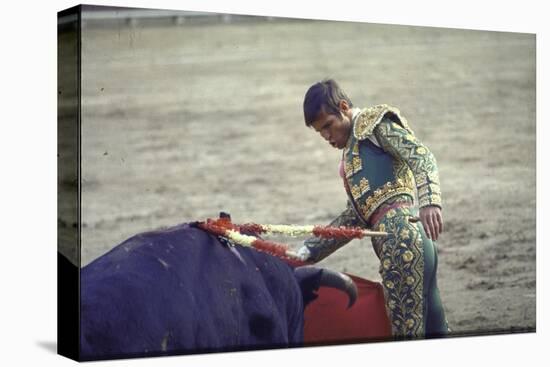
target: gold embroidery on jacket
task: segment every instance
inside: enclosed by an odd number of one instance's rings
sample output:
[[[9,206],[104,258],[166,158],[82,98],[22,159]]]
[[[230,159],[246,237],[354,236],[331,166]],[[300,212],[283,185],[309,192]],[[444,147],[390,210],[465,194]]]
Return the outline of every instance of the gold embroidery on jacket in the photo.
[[[353,156],[350,163],[348,159],[344,159],[344,169],[346,178],[350,179],[349,178],[358,172],[362,170],[363,166],[363,164],[362,160],[359,155],[353,155]]]
[[[399,121],[400,124],[410,133],[409,136],[413,138],[413,133],[409,126],[407,121],[401,114],[397,108],[384,104],[380,104],[364,109],[356,119],[353,128],[353,133],[356,139],[363,140],[370,136],[379,122],[388,114],[395,115]]]
[[[378,125],[374,132],[383,149],[391,153],[397,159],[394,163],[394,171],[398,177],[401,177],[413,175],[418,190],[419,204],[421,208],[428,205],[436,205],[441,206],[441,193],[437,166],[435,158],[431,152],[411,135],[411,131],[398,123],[386,120],[386,122]],[[404,170],[409,171],[405,174]]]
[[[405,181],[399,179],[394,182],[388,182],[384,185],[376,190],[365,200],[364,204],[360,205],[360,210],[363,217],[368,221],[369,218],[380,205],[390,198],[397,195],[406,194],[414,198],[414,188],[411,186],[404,186]]]
[[[351,193],[354,200],[357,201],[361,196],[361,191],[359,187],[360,186],[354,185],[351,188]]]
[[[360,157],[358,156],[354,156],[352,159],[353,172],[354,174],[362,169],[362,161]]]
[[[354,144],[352,151],[352,154],[355,155],[359,155],[359,146],[358,144]]]
[[[356,202],[370,190],[370,188],[369,181],[365,178],[364,177],[360,179],[359,185],[352,185],[351,189],[351,193],[353,198]]]
[[[359,184],[361,195],[364,195],[368,190],[369,192],[370,188],[369,182],[366,178],[362,177]]]

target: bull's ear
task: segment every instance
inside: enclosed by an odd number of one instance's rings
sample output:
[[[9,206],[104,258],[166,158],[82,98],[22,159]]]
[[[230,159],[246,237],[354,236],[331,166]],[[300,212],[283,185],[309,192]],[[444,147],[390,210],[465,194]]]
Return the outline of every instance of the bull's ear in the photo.
[[[304,308],[311,302],[318,298],[317,292],[320,287],[323,269],[311,266],[302,266],[304,267],[299,267],[294,270],[294,273],[301,290],[302,296],[303,298]]]
[[[219,214],[219,218],[222,219],[226,219],[230,221],[231,221],[231,215],[229,213],[225,212],[220,212]]]

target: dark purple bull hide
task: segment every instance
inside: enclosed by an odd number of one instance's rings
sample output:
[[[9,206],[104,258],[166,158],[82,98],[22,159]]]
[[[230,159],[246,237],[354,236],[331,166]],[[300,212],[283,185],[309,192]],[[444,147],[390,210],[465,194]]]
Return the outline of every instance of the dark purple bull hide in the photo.
[[[81,360],[143,356],[299,346],[303,342],[304,298],[298,283],[318,286],[318,281],[310,279],[298,280],[290,266],[279,259],[253,249],[239,246],[231,248],[220,242],[218,238],[188,224],[184,224],[172,228],[135,235],[81,269]],[[307,301],[311,295],[305,295]]]

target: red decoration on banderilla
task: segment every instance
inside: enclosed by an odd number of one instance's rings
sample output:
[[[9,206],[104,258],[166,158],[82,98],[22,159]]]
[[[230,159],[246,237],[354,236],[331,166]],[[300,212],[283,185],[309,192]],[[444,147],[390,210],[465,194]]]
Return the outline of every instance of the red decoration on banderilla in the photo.
[[[196,226],[212,234],[226,238],[236,244],[253,247],[260,251],[266,252],[286,260],[290,263],[296,265],[302,265],[307,264],[294,251],[290,250],[288,245],[265,240],[257,236],[262,234],[282,234],[294,237],[306,235],[311,235],[322,238],[335,239],[348,239],[350,240],[367,236],[387,236],[387,232],[377,232],[355,227],[337,227],[308,225],[304,226],[288,225],[264,225],[253,223],[247,223],[239,225],[232,223],[229,215],[222,213],[219,219],[208,219],[204,222],[198,222]]]

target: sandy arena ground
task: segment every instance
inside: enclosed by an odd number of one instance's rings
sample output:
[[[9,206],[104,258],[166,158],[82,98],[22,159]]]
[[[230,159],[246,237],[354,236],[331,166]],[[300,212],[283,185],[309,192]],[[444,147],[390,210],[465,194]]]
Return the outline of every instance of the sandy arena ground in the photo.
[[[460,334],[535,330],[535,35],[336,22],[260,20],[199,24],[90,27],[84,29],[82,51],[82,262],[83,266],[135,233],[216,216],[221,211],[230,212],[234,222],[326,224],[344,208],[346,197],[337,169],[340,154],[304,125],[301,109],[304,93],[311,84],[328,76],[337,79],[358,107],[384,103],[398,106],[418,136],[437,156],[443,189],[445,231],[438,243],[440,255],[438,281],[451,329]],[[325,266],[378,281],[378,263],[369,240],[355,240],[322,262]],[[61,251],[74,260],[75,254],[62,239]],[[71,226],[61,215],[60,226]],[[299,247],[300,240],[291,240],[292,247]]]

